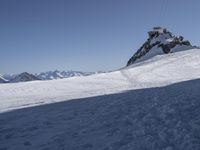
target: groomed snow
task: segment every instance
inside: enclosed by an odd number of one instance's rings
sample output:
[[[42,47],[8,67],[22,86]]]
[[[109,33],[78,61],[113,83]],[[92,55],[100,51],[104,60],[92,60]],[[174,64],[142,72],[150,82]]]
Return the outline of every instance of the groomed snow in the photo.
[[[3,112],[21,108],[44,104],[57,102],[70,100],[80,98],[90,97],[109,94],[117,93],[129,90],[165,86],[170,84],[188,80],[200,78],[200,49],[192,49],[190,50],[184,51],[168,54],[163,55],[159,55],[148,60],[113,72],[107,73],[97,74],[89,76],[83,77],[75,77],[66,79],[62,79],[50,81],[37,81],[22,83],[0,84],[0,112]]]

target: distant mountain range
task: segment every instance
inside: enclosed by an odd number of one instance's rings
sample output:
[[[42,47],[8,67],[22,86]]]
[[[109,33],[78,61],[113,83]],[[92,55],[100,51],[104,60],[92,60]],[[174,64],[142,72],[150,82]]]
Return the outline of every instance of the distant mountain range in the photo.
[[[24,72],[20,74],[15,76],[15,77],[9,80],[10,83],[22,82],[33,81],[38,80],[42,80],[36,76],[32,74],[26,73],[28,72]]]
[[[49,71],[36,74],[31,74],[27,72],[24,72],[20,74],[6,74],[2,76],[0,74],[0,83],[4,83],[9,82],[9,83],[22,82],[30,81],[41,80],[50,80],[66,78],[78,76],[86,76],[98,73],[103,73],[101,72],[89,72],[73,71],[60,71],[56,70],[54,71]]]
[[[87,76],[95,73],[93,72],[89,72],[73,71],[60,71],[56,70],[54,71],[50,71],[44,72],[37,74],[34,75],[43,80],[50,80],[59,79],[72,77],[77,76]]]

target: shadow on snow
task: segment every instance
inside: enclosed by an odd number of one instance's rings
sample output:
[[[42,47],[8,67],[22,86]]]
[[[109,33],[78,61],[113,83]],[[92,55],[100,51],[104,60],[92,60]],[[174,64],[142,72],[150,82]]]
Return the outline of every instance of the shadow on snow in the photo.
[[[158,88],[153,88],[127,91],[122,93],[86,98],[79,99],[51,104],[44,105],[12,111],[0,114],[0,150],[20,149],[41,150],[89,150],[161,150],[191,150],[200,149],[200,80],[192,80]]]

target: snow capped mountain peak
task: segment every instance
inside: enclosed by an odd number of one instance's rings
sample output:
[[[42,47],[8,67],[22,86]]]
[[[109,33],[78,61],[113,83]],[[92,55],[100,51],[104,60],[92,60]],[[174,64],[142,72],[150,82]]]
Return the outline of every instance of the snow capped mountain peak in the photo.
[[[53,71],[49,71],[36,74],[30,74],[26,72],[19,74],[6,74],[2,76],[0,76],[0,83],[11,82],[11,83],[16,82],[30,81],[39,80],[49,80],[60,79],[72,77],[79,76],[86,76],[94,74],[97,74],[94,72],[89,72],[73,71],[62,71],[57,70]]]
[[[40,79],[32,74],[26,73],[28,72],[24,72],[20,74],[15,76],[14,78],[9,81],[12,83],[18,82],[22,82],[31,81],[40,80]]]
[[[72,77],[77,76],[85,76],[89,75],[94,74],[93,72],[89,72],[73,71],[64,71],[54,70],[56,71],[51,71],[43,72],[35,75],[37,76],[37,77],[43,80],[48,80],[59,79]]]
[[[0,83],[6,83],[7,81],[8,80],[4,79],[2,75],[0,73]]]
[[[161,27],[154,27],[153,30],[148,32],[148,38],[145,42],[137,51],[129,60],[127,63],[127,66],[131,65],[131,64],[143,61],[153,57],[157,55],[165,54],[170,53],[186,50],[194,48],[194,46],[192,46],[188,40],[183,40],[185,39],[181,36],[175,36],[170,32],[166,29]]]

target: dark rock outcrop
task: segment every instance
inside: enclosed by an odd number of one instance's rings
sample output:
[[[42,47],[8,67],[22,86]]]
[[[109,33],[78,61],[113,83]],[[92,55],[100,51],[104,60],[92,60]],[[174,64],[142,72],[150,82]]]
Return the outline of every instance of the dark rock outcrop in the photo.
[[[153,30],[148,32],[149,37],[147,40],[137,51],[129,60],[127,63],[127,67],[128,66],[136,62],[138,62],[142,60],[145,60],[157,55],[162,54],[166,54],[171,52],[180,51],[183,47],[184,51],[186,47],[191,48],[192,46],[189,41],[185,40],[184,39],[182,36],[178,37],[175,36],[170,32],[166,29],[159,27],[154,27]]]

